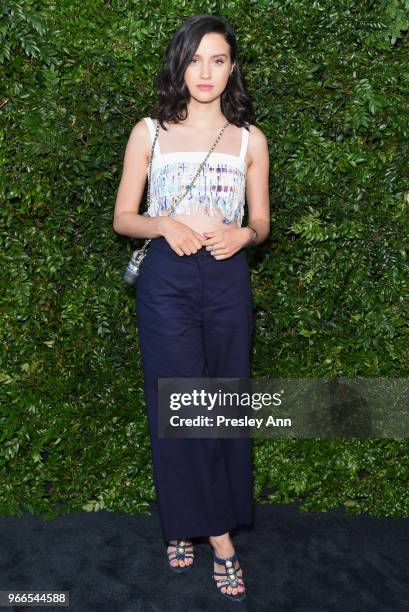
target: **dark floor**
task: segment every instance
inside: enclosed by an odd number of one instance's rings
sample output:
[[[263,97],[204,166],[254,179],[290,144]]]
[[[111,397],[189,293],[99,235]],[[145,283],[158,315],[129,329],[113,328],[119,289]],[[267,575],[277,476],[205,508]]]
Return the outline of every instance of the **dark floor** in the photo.
[[[244,528],[231,535],[245,574],[247,597],[240,603],[223,600],[212,581],[211,549],[206,539],[195,540],[196,557],[191,572],[176,574],[168,569],[156,507],[152,505],[153,515],[149,517],[106,512],[70,514],[48,522],[28,514],[21,518],[0,516],[0,590],[65,590],[70,592],[70,607],[13,607],[15,611],[32,610],[70,610],[76,612],[189,612],[231,610],[313,612],[409,611],[409,532],[407,519],[389,519],[366,516],[346,517],[342,511],[330,511],[326,513],[301,513],[295,505],[257,505],[254,528]]]

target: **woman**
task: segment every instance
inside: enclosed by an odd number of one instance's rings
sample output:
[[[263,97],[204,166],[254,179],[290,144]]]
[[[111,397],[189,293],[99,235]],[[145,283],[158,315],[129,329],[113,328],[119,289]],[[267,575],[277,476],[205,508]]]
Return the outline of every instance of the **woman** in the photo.
[[[207,535],[213,550],[213,575],[220,592],[229,599],[243,599],[245,595],[243,574],[229,534],[236,525],[253,523],[251,445],[250,438],[159,438],[157,434],[157,378],[250,377],[249,364],[252,328],[252,294],[245,246],[262,243],[270,232],[268,143],[262,131],[249,123],[251,108],[238,62],[236,40],[232,29],[225,19],[215,14],[198,14],[190,17],[176,32],[168,45],[164,67],[157,79],[159,101],[151,117],[142,118],[133,128],[125,152],[123,172],[115,204],[114,230],[121,235],[152,239],[141,267],[136,292],[136,310],[158,506],[170,567],[177,571],[190,570],[194,558],[192,538]],[[139,207],[149,169],[150,152],[157,132],[151,168],[151,199],[148,212],[139,215]],[[215,141],[216,145],[201,169],[190,191],[186,190]],[[246,194],[249,224],[241,227]],[[169,215],[169,210],[184,190],[186,195]]]

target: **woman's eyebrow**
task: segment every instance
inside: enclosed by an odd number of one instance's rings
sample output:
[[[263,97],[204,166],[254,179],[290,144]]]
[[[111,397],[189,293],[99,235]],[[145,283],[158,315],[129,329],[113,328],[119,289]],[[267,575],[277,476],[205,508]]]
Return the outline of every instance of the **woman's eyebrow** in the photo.
[[[222,56],[226,57],[228,56],[224,53],[218,53],[220,54],[215,54],[210,57],[215,57]],[[201,55],[199,54],[194,54],[194,56],[198,56],[201,57]]]

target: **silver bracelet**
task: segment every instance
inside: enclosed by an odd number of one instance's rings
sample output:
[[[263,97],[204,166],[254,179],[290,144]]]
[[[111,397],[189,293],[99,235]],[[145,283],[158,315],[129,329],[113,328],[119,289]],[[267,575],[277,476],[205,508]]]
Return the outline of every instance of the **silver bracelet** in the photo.
[[[245,226],[253,231],[253,236],[250,240],[245,246],[252,246],[255,242],[257,240],[258,234],[256,230],[251,226],[249,225]]]

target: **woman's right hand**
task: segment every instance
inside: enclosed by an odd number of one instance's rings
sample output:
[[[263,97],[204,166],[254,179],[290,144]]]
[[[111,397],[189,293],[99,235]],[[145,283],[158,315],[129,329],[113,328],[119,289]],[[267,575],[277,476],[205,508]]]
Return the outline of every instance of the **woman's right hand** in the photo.
[[[197,232],[185,224],[171,218],[167,217],[163,219],[163,236],[174,251],[180,256],[194,254],[206,243],[206,239],[201,233]]]

